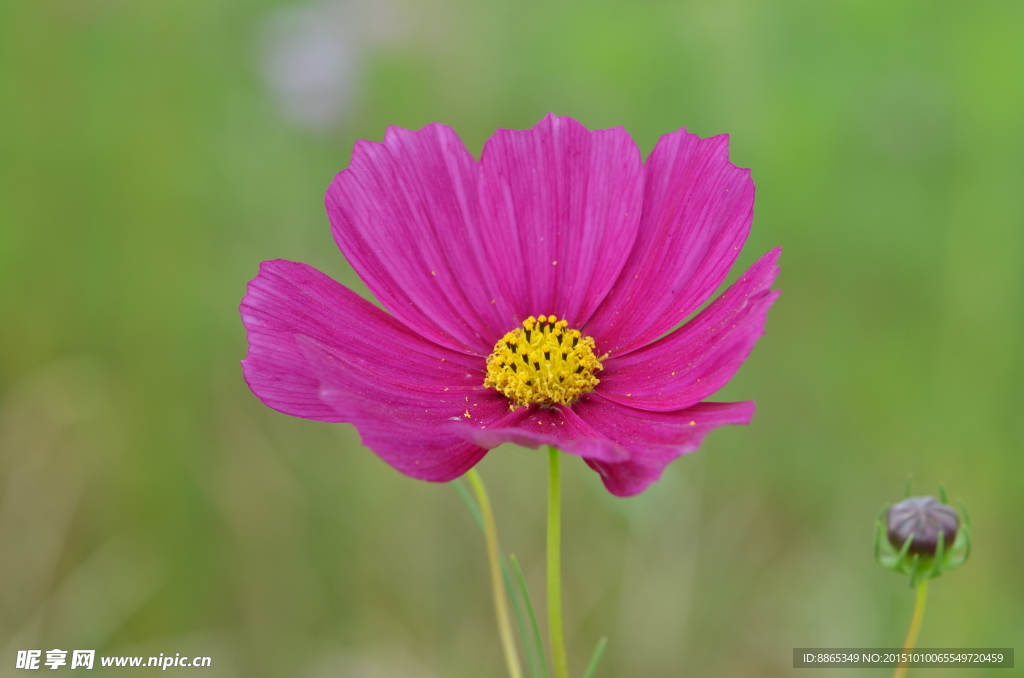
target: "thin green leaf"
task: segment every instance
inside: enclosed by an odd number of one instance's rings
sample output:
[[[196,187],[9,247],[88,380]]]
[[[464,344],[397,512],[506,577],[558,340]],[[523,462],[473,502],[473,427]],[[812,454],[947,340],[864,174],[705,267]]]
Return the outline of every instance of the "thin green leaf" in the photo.
[[[608,641],[608,636],[602,636],[599,640],[583,675],[583,678],[592,678],[599,664]]]
[[[539,659],[539,663],[542,673],[542,678],[548,678],[548,663],[534,609],[525,580],[520,566],[515,556],[510,554],[509,559],[516,577],[520,592],[526,608],[532,628],[532,633],[534,650]]]
[[[482,533],[486,534],[483,518],[479,508],[471,494],[464,486],[461,480],[454,480],[451,484],[467,507],[473,519]]]
[[[501,567],[504,584],[513,609],[527,662],[532,678],[547,678],[545,674],[539,674],[536,665],[536,660],[531,650],[528,633],[519,594],[507,561],[502,555]],[[472,495],[459,479],[451,483],[462,501],[466,506],[481,532],[486,535],[486,530],[480,509]]]
[[[537,659],[535,655],[535,649],[529,641],[529,637],[523,612],[521,599],[513,578],[507,559],[502,555],[501,566],[504,581],[508,596],[511,601],[519,632],[519,636],[521,641],[528,669],[532,678],[543,678],[537,666]]]

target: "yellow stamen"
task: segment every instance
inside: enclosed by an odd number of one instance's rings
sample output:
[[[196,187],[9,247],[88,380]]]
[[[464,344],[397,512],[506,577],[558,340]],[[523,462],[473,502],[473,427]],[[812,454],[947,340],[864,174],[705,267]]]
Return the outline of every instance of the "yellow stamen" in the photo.
[[[599,381],[594,374],[602,369],[601,362],[607,355],[596,358],[594,340],[581,334],[578,330],[567,330],[567,321],[551,316],[542,315],[537,318],[530,317],[523,321],[522,326],[506,334],[495,346],[487,361],[487,374],[483,386],[494,388],[510,399],[510,409],[535,403],[543,405],[571,404],[583,394],[593,391]]]

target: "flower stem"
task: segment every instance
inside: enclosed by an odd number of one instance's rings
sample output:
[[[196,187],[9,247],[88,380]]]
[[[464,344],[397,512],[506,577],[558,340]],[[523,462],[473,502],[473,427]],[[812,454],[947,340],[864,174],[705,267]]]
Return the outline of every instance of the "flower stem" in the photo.
[[[495,523],[487,492],[479,475],[475,469],[470,469],[466,475],[475,493],[484,522],[494,602],[500,637],[510,678],[521,678],[521,669],[509,618],[508,605],[502,574]]]
[[[917,639],[921,626],[924,614],[929,580],[927,578],[918,585],[914,612],[903,647],[903,653],[910,653],[916,645]],[[907,671],[907,662],[901,662],[901,663],[894,674],[893,678],[903,678]]]
[[[549,447],[549,488],[547,542],[548,609],[550,642],[555,678],[569,678],[569,673],[563,633],[561,598],[560,551],[561,516],[559,452],[555,447]]]

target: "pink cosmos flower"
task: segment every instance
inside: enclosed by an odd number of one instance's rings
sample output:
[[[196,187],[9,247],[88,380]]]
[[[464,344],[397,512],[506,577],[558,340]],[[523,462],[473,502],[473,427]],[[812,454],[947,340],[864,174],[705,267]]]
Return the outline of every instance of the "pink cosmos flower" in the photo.
[[[636,495],[658,478],[670,460],[693,450],[715,426],[750,423],[754,404],[704,402],[733,376],[763,332],[767,311],[779,293],[771,290],[779,249],[768,252],[713,302],[688,319],[722,283],[746,239],[752,219],[754,187],[748,172],[729,163],[726,136],[701,139],[683,129],[662,137],[646,161],[623,128],[589,131],[572,119],[549,115],[530,130],[497,130],[476,162],[451,129],[436,123],[415,131],[390,127],[382,143],[358,141],[349,167],[336,176],[325,198],[334,238],[353,267],[389,314],[308,265],[281,260],[264,262],[240,306],[250,348],[242,364],[247,384],[266,405],[292,416],[355,424],[365,445],[403,474],[430,481],[447,481],[462,475],[494,447],[506,442],[534,448],[547,444],[584,459],[615,496]]]

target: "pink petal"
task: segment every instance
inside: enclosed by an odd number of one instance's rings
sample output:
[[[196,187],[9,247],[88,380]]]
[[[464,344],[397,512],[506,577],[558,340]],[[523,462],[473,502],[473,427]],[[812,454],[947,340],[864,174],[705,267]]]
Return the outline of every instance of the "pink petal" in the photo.
[[[695,450],[709,431],[724,424],[748,424],[754,412],[754,402],[726,403],[701,403],[677,412],[649,412],[622,406],[593,393],[582,398],[571,407],[540,408],[536,407],[522,408],[491,424],[462,425],[462,436],[482,447],[492,448],[508,441],[532,449],[548,444],[582,458],[601,475],[607,490],[618,496],[628,496],[639,493],[660,477],[666,465],[680,455]]]
[[[445,482],[461,476],[486,454],[486,450],[466,439],[461,433],[462,426],[485,425],[499,420],[509,412],[505,397],[482,387],[483,376],[479,370],[455,369],[432,386],[416,381],[407,382],[388,374],[389,368],[360,371],[345,354],[308,339],[302,339],[304,352],[321,379],[320,397],[357,428],[364,444],[391,466],[409,476],[425,480]],[[450,387],[441,387],[443,383],[458,383],[461,377],[464,383]]]
[[[606,359],[598,389],[607,399],[635,408],[653,411],[672,411],[684,409],[708,397],[729,381],[749,354],[758,338],[763,334],[767,311],[780,292],[769,290],[779,269],[776,264],[781,249],[776,248],[765,255],[719,297],[688,323],[668,336],[628,354]]]
[[[392,313],[420,335],[457,351],[487,355],[497,340],[511,327],[500,317],[483,273],[484,262],[473,246],[478,239],[477,166],[452,129],[435,123],[416,132],[390,126],[382,143],[361,141],[356,144],[349,167],[336,176],[325,197],[334,236],[342,252],[379,301]]]
[[[519,408],[498,421],[476,425],[462,424],[462,435],[482,447],[491,448],[510,442],[521,446],[535,449],[544,445],[550,445],[570,453],[611,462],[621,462],[627,458],[625,452],[581,420],[572,409],[563,405],[551,407],[532,406]]]
[[[359,432],[362,442],[391,467],[410,477],[433,482],[447,482],[462,476],[486,455],[487,450],[469,442],[463,437],[439,428],[427,436],[419,422],[398,419],[382,416],[371,403],[365,403],[365,409],[353,410],[351,401],[346,397],[345,401],[352,412],[351,421]]]
[[[481,246],[491,269],[503,317],[517,322],[531,315],[552,314],[567,319],[571,327],[580,327],[595,310],[619,274],[636,237],[643,190],[643,171],[638,148],[623,128],[590,131],[572,119],[549,115],[530,130],[500,130],[486,143],[481,160],[480,197],[483,236]]]
[[[416,478],[444,481],[459,476],[486,453],[456,432],[456,421],[496,421],[508,414],[507,400],[494,391],[483,389],[484,360],[446,349],[418,336],[399,322],[327,276],[304,264],[278,260],[262,263],[260,273],[251,283],[240,308],[251,348],[242,364],[246,380],[255,394],[268,406],[291,415],[331,422],[352,422],[359,430],[365,444],[395,468]]]
[[[673,328],[703,303],[724,280],[748,234],[753,214],[754,186],[748,170],[735,167],[728,160],[728,136],[701,139],[683,129],[662,137],[646,161],[643,211],[636,242],[618,280],[584,330],[596,339],[599,351],[619,356],[646,344]]]
[[[595,396],[573,406],[581,419],[606,439],[614,441],[626,454],[627,458],[618,462],[611,462],[581,454],[590,466],[600,474],[607,489],[614,495],[622,497],[638,494],[659,478],[667,464],[683,454],[696,450],[708,432],[722,425],[750,423],[755,408],[753,402],[721,403],[702,402],[684,410],[673,412],[653,412],[630,409]]]

